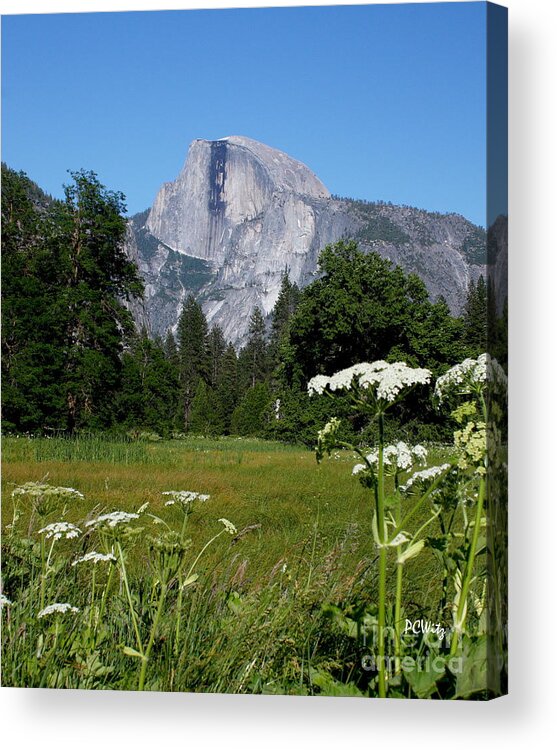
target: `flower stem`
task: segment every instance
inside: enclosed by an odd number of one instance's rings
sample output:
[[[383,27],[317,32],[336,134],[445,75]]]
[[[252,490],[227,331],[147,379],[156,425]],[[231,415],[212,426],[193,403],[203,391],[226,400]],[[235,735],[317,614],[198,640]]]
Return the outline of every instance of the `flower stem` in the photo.
[[[92,630],[93,618],[93,614],[95,598],[96,578],[96,563],[93,564],[92,576],[91,597],[89,617],[89,629]]]
[[[378,473],[376,497],[376,505],[378,534],[381,545],[379,551],[379,589],[378,594],[379,598],[378,607],[378,663],[379,697],[386,697],[385,643],[386,581],[387,559],[385,513],[384,502],[385,497],[384,478],[384,416],[381,411],[378,416],[379,422]]]
[[[110,569],[108,574],[107,579],[101,599],[99,615],[97,622],[98,623],[101,623],[103,618],[106,602],[111,584],[115,566],[114,564],[110,564]],[[97,624],[95,626],[95,632],[96,634]]]
[[[143,656],[139,679],[138,690],[143,691],[144,687],[147,665],[156,634],[158,626],[162,613],[166,596],[167,589],[167,585],[166,581],[161,581],[161,590],[155,619],[152,626],[149,640]]]
[[[423,505],[426,500],[439,485],[445,477],[450,469],[448,469],[442,473],[438,475],[426,491],[419,498],[412,508],[408,511],[402,520],[397,526],[395,530],[392,533],[391,538],[393,539],[405,528],[409,521]]]
[[[181,629],[181,621],[183,597],[183,584],[185,579],[182,578],[182,569],[178,576],[178,586],[179,588],[176,608],[177,608],[175,632],[174,645],[174,654],[178,653],[180,633]],[[189,514],[186,510],[180,534],[180,540],[181,544],[185,544],[185,535]]]
[[[457,651],[459,638],[462,628],[462,622],[473,572],[476,553],[482,517],[486,483],[485,477],[481,475],[475,518],[474,527],[469,552],[465,575],[462,585],[456,615],[455,627],[453,632],[450,651],[450,655],[454,656]]]
[[[197,563],[200,559],[207,548],[219,537],[224,533],[225,533],[226,529],[222,529],[221,531],[209,540],[203,547],[195,559],[188,572],[186,576],[186,581],[191,576],[195,567]]]
[[[395,671],[398,675],[400,671],[401,637],[401,603],[402,595],[403,573],[403,564],[397,563],[396,576],[396,585],[394,623],[395,641],[394,645],[395,663]],[[397,549],[397,555],[400,555],[402,547],[400,545]]]
[[[40,610],[44,609],[45,605],[46,572],[45,545],[43,537],[41,540],[41,563],[40,590]]]
[[[221,535],[226,531],[224,529],[208,541],[201,550],[195,559],[183,580],[179,576],[179,589],[177,603],[177,617],[174,642],[174,651],[177,655],[181,626],[181,611],[183,596],[183,587],[185,582],[190,578],[197,563],[207,548]]]
[[[126,570],[122,548],[120,543],[118,540],[117,544],[121,565],[123,579],[127,597],[130,610],[130,613],[134,629],[139,653],[143,656],[144,654],[142,641],[139,632],[139,630],[129,587]]]
[[[397,562],[396,571],[396,588],[395,599],[394,628],[395,640],[394,644],[395,666],[395,672],[397,675],[400,671],[401,637],[401,617],[402,595],[403,573],[403,564]],[[398,477],[395,475],[395,488],[397,492],[396,522],[399,526],[401,518],[401,498],[398,489]],[[400,544],[396,549],[397,558],[401,555],[402,547]]]

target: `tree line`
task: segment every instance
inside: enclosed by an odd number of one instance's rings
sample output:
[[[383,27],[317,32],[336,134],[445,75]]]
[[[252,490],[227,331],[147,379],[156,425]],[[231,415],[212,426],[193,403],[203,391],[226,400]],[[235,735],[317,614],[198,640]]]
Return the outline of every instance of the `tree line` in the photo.
[[[306,382],[319,371],[326,375],[360,361],[405,359],[409,364],[427,366],[437,375],[466,356],[476,356],[487,349],[489,290],[483,278],[471,283],[463,317],[453,318],[443,298],[432,302],[422,281],[374,253],[363,253],[354,241],[343,241],[323,249],[319,261],[320,277],[302,290],[290,281],[286,268],[277,301],[267,319],[257,307],[251,315],[246,342],[237,352],[218,326],[209,327],[201,306],[192,295],[185,299],[175,332],[169,330],[165,337],[152,337],[146,329],[137,330],[126,303],[142,297],[143,285],[137,268],[124,251],[126,227],[124,197],[103,187],[93,172],[73,172],[63,201],[52,200],[24,175],[2,165],[3,324],[2,328],[3,428],[8,431],[35,431],[118,430],[134,435],[153,434],[256,435],[311,444],[332,407],[327,397],[307,398]],[[424,395],[417,392],[398,413],[396,428],[426,439],[442,437],[447,427]],[[346,407],[346,428],[352,438],[365,429]]]

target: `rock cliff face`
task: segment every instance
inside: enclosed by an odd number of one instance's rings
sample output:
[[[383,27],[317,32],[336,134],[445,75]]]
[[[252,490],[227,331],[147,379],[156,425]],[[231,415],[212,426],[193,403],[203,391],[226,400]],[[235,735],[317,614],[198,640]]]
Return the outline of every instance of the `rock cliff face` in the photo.
[[[316,277],[318,253],[325,245],[344,238],[354,238],[366,249],[373,250],[421,276],[433,298],[443,294],[454,313],[461,309],[469,281],[484,271],[486,238],[484,231],[457,215],[431,214],[417,209],[335,198],[306,166],[283,153],[248,138],[235,136],[216,141],[195,140],[191,145],[184,165],[175,182],[163,184],[150,211],[134,216],[129,225],[128,252],[137,262],[146,282],[146,296],[143,308],[134,310],[137,319],[161,335],[175,325],[185,296],[193,292],[202,304],[209,323],[221,325],[227,339],[238,345],[245,338],[250,314],[257,304],[265,314],[271,311],[277,298],[283,271],[288,270],[291,280],[303,286]]]

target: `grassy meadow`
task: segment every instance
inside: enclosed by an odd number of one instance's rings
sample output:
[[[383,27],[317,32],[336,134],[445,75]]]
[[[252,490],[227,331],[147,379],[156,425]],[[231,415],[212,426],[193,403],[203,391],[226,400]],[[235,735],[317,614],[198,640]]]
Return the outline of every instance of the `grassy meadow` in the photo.
[[[3,685],[137,689],[139,664],[147,664],[142,689],[256,692],[355,694],[371,677],[363,672],[356,680],[360,648],[348,623],[334,615],[338,605],[346,612],[372,606],[377,596],[370,493],[350,474],[356,458],[350,451],[338,451],[319,464],[309,450],[261,440],[237,438],[127,441],[106,436],[73,439],[8,437],[3,440],[3,592],[11,601],[4,624]],[[183,553],[190,561],[221,528],[219,518],[233,522],[238,533],[221,535],[205,550],[196,568],[195,580],[176,587],[176,577],[167,580],[149,540],[161,532],[179,532],[184,519],[177,507],[166,507],[163,491],[188,490],[211,495],[206,502],[196,502],[187,522],[188,549]],[[94,565],[96,578],[71,562],[99,545],[85,521],[113,511],[135,512],[148,503],[130,525],[125,543],[125,576],[108,574],[106,564]],[[437,607],[442,568],[431,553],[408,561],[403,601],[406,611],[427,617],[427,603]],[[22,495],[14,518],[13,489],[30,481],[77,489],[84,496],[45,510]],[[52,546],[47,575],[42,566],[38,528],[62,519],[86,531],[79,538],[61,539]],[[50,627],[28,615],[48,602],[68,602],[80,609],[79,617],[57,617]],[[115,552],[114,541],[104,536],[105,550]],[[19,606],[27,613],[13,629]],[[110,589],[112,597],[104,610],[104,592]],[[37,601],[40,586],[46,587],[48,595]],[[394,565],[387,591],[394,592]],[[127,603],[132,609],[132,619],[126,616]],[[88,626],[73,624],[82,617]],[[439,448],[439,461],[448,452]]]

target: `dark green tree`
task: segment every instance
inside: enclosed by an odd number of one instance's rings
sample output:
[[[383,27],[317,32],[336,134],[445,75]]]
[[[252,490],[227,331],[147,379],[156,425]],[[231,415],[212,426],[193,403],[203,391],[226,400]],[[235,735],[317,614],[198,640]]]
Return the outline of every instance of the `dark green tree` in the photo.
[[[187,430],[189,426],[191,406],[195,395],[196,388],[200,378],[207,380],[209,372],[209,361],[207,349],[207,334],[208,328],[206,319],[201,307],[192,295],[189,295],[184,304],[178,323],[177,334],[179,353],[179,364],[181,395],[181,409],[183,417],[183,427]]]
[[[164,348],[158,343],[150,338],[144,328],[140,333],[133,338],[129,348],[122,356],[122,384],[116,399],[116,413],[118,423],[126,427],[142,430],[153,430],[162,435],[170,433],[174,427],[178,408],[179,398],[178,367],[165,356]]]
[[[269,365],[266,338],[265,322],[259,307],[255,307],[250,318],[247,344],[241,351],[239,356],[238,367],[241,391],[244,391],[248,388],[253,387],[258,383],[266,380],[269,373]]]
[[[143,286],[136,267],[126,255],[123,245],[126,227],[122,194],[107,190],[92,172],[83,171],[72,173],[73,182],[65,187],[65,201],[50,201],[28,178],[5,169],[3,177],[4,312],[7,394],[7,418],[17,428],[36,428],[57,427],[70,430],[83,426],[100,427],[111,423],[113,416],[113,400],[121,378],[121,355],[125,338],[133,332],[133,320],[123,301],[141,296]]]
[[[234,411],[231,422],[231,429],[232,433],[244,436],[257,436],[262,434],[270,423],[271,415],[272,396],[267,383],[260,382],[250,387],[239,404]]]
[[[142,296],[143,284],[136,265],[130,261],[124,249],[126,226],[124,197],[122,193],[107,190],[99,181],[94,173],[83,170],[71,173],[73,183],[65,186],[65,201],[55,206],[52,218],[51,242],[60,263],[59,269],[61,288],[56,308],[65,336],[65,381],[67,413],[67,425],[70,430],[84,425],[101,426],[109,421],[112,397],[118,387],[121,363],[120,357],[124,338],[134,331],[133,317],[122,301]]]
[[[288,383],[298,382],[303,388],[308,379],[319,372],[329,374],[358,362],[382,359],[403,359],[414,365],[428,366],[437,373],[453,363],[461,332],[450,315],[445,302],[431,304],[424,283],[415,275],[406,273],[375,253],[362,253],[355,242],[340,242],[322,251],[318,264],[323,275],[302,291],[299,305],[290,322],[284,372]]]
[[[214,389],[219,382],[223,361],[224,355],[226,348],[226,342],[221,328],[218,325],[211,328],[207,337],[207,350],[209,370],[208,371],[209,383]]]
[[[195,396],[192,402],[190,418],[190,429],[194,434],[209,435],[223,434],[224,424],[221,411],[217,397],[214,390],[201,378],[197,384]]]
[[[172,331],[168,330],[167,334],[164,340],[163,348],[166,359],[170,362],[177,368],[179,368],[180,359],[179,354],[177,343],[174,335]]]
[[[230,434],[232,414],[238,403],[238,362],[236,352],[232,344],[228,344],[223,356],[222,364],[217,385],[217,395],[223,427],[225,434]]]
[[[65,395],[62,375],[64,366],[63,332],[54,311],[60,285],[57,268],[58,264],[49,246],[47,213],[53,202],[23,173],[15,172],[2,163],[2,392],[4,429],[33,430],[47,426],[65,428]]]
[[[283,339],[287,332],[287,326],[298,305],[300,297],[300,291],[297,285],[291,282],[287,272],[282,275],[281,286],[278,297],[272,312],[272,319],[271,330],[268,349],[268,354],[272,371],[278,366],[280,359],[280,347]]]
[[[477,356],[481,353],[487,351],[488,331],[488,288],[482,274],[476,282],[470,281],[463,316],[463,335],[465,344],[469,347],[471,356]]]

